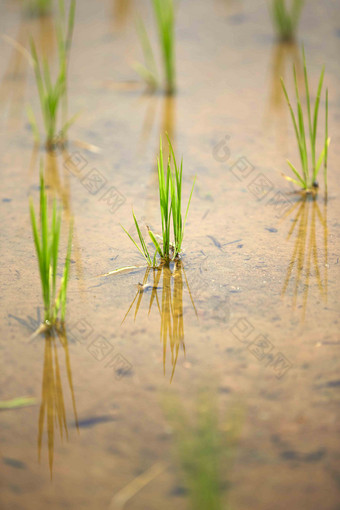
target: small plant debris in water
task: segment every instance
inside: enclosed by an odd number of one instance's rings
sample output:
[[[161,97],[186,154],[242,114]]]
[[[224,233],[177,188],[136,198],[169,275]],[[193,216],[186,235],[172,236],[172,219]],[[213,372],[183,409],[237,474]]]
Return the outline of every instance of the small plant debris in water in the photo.
[[[162,141],[160,138],[160,151],[158,159],[158,173],[159,195],[161,217],[162,229],[162,236],[155,235],[148,226],[148,232],[156,251],[153,256],[151,256],[134,213],[133,217],[140,243],[140,247],[124,227],[122,227],[131,240],[140,252],[150,267],[157,267],[157,254],[160,258],[161,263],[168,263],[179,258],[181,252],[185,225],[195,183],[194,181],[189,198],[184,218],[182,215],[182,186],[183,162],[178,166],[171,142],[168,136],[169,150],[169,157],[165,166],[163,156]],[[171,224],[174,240],[170,242],[171,229]]]
[[[305,192],[312,192],[316,193],[318,189],[317,177],[323,162],[324,171],[325,190],[327,194],[327,171],[328,149],[330,138],[328,138],[328,89],[326,89],[325,98],[325,130],[322,150],[317,160],[316,149],[318,122],[318,115],[321,95],[323,84],[325,67],[323,67],[320,76],[314,108],[312,108],[311,99],[309,88],[309,82],[304,49],[303,50],[304,74],[305,89],[307,108],[307,120],[306,122],[301,103],[295,66],[293,68],[297,109],[297,115],[295,114],[287,93],[286,87],[281,77],[281,82],[283,90],[291,115],[299,150],[302,170],[300,173],[294,165],[288,160],[287,161],[290,167],[297,179],[285,176],[286,179],[302,187]],[[308,154],[307,144],[308,138],[307,129],[308,129],[310,145],[310,154]],[[308,123],[308,128],[305,124]]]
[[[166,92],[171,95],[175,90],[175,37],[174,33],[175,19],[175,11],[174,0],[152,0],[152,4],[156,20],[162,56],[166,87]],[[138,20],[137,29],[144,55],[145,65],[139,63],[135,65],[135,68],[151,89],[156,89],[158,86],[158,75],[154,55],[148,34],[142,21]]]
[[[63,323],[65,318],[67,290],[69,271],[72,242],[72,226],[70,227],[69,234],[67,252],[62,276],[59,289],[57,290],[58,257],[59,251],[59,244],[61,225],[61,212],[58,210],[56,200],[53,201],[52,218],[49,220],[48,207],[48,203],[42,169],[41,168],[40,183],[40,214],[38,220],[34,209],[33,200],[30,200],[30,212],[33,236],[38,262],[44,305],[44,327],[48,328],[55,325],[57,321],[60,311],[60,318]]]
[[[280,40],[285,41],[293,41],[298,27],[304,2],[304,0],[292,0],[289,6],[287,4],[287,0],[272,0],[270,8],[272,18]]]
[[[32,397],[19,397],[8,400],[0,400],[0,410],[8,410],[21,408],[31,406],[36,404],[37,402],[36,398]]]
[[[65,30],[65,10],[64,1],[59,2],[60,10],[59,22],[56,28],[58,47],[59,65],[59,69],[57,77],[54,83],[51,76],[49,63],[44,56],[40,62],[35,42],[31,38],[31,53],[33,60],[33,65],[40,103],[46,137],[46,147],[51,150],[58,142],[64,141],[67,132],[74,121],[76,116],[66,121],[67,99],[67,78],[68,62],[74,25],[75,12],[76,2],[72,0],[70,6],[68,17],[67,27]],[[27,110],[29,120],[37,143],[40,137],[37,121],[32,108],[30,106]],[[58,116],[62,114],[61,128],[58,130]]]

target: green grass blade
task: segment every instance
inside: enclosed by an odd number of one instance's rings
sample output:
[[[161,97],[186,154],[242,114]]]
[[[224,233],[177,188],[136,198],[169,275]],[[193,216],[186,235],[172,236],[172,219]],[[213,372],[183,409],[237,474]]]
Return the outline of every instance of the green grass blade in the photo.
[[[69,53],[72,41],[73,34],[74,28],[75,17],[76,5],[76,0],[71,0],[70,9],[69,8],[68,26],[66,40],[65,46],[66,48],[66,53]]]
[[[317,95],[314,109],[313,130],[313,143],[315,147],[316,141],[317,129],[318,115],[320,100],[324,77],[325,69],[325,67],[323,66],[320,77],[317,91]]]
[[[39,143],[40,139],[40,135],[38,125],[32,107],[29,105],[27,105],[26,110],[27,115],[29,123],[32,129],[35,142],[38,143]]]
[[[136,218],[134,212],[133,215],[134,221],[138,235],[142,248],[145,257],[149,264],[150,266],[151,264],[151,258],[148,251],[147,247],[140,229]]]
[[[183,227],[183,231],[185,226],[188,214],[189,208],[191,201],[192,196],[195,184],[196,178],[196,176],[195,176],[191,191],[188,202],[186,211],[185,216]]]
[[[308,183],[302,179],[302,178],[297,170],[288,159],[287,162],[290,167],[298,179],[299,181],[302,185],[304,189],[307,189],[308,185]]]
[[[300,139],[300,135],[297,123],[293,109],[291,104],[289,98],[284,82],[282,76],[281,79],[281,83],[283,90],[290,112],[298,144],[301,162],[303,168],[304,168],[304,164],[303,149],[302,144]]]
[[[151,230],[149,228],[148,232],[151,239],[154,244],[155,247],[161,258],[165,258],[165,254],[163,253],[161,248],[155,236]]]
[[[55,300],[56,294],[56,284],[57,270],[58,260],[59,244],[61,224],[61,215],[58,213],[57,208],[56,200],[55,199],[53,204],[52,221],[52,226],[51,230],[52,238],[52,295],[52,299]]]
[[[313,169],[315,168],[315,145],[313,142],[313,134],[312,119],[311,115],[310,96],[309,89],[308,76],[306,63],[306,59],[305,55],[304,46],[302,46],[303,61],[304,75],[305,84],[306,96],[307,105],[308,121],[310,138],[312,159]]]
[[[328,148],[330,141],[328,137],[328,89],[326,89],[326,93],[325,116],[325,150],[324,167],[324,171],[325,191],[327,195],[327,177],[328,157]]]
[[[149,265],[149,262],[146,256],[138,245],[126,229],[121,225],[121,226],[124,231],[128,236],[138,250],[141,254],[143,257],[147,262]]]
[[[136,27],[137,31],[140,41],[144,56],[145,66],[141,64],[137,64],[136,67],[137,72],[142,76],[150,87],[155,88],[158,86],[157,68],[151,44],[144,25],[142,20],[139,16],[136,21]]]
[[[66,308],[66,303],[67,289],[69,278],[69,272],[71,257],[72,248],[73,230],[73,222],[71,222],[69,232],[68,244],[66,257],[65,262],[63,275],[61,283],[62,294],[61,299],[61,319],[63,322],[65,318]]]
[[[158,82],[157,78],[147,67],[142,64],[136,61],[133,65],[134,70],[136,71],[151,90],[155,90],[158,86]]]
[[[303,113],[299,95],[297,80],[296,69],[294,64],[293,69],[295,88],[298,111],[299,133],[300,135],[301,151],[303,163],[303,170],[306,183],[309,182],[308,159],[307,150],[307,146],[305,133]]]

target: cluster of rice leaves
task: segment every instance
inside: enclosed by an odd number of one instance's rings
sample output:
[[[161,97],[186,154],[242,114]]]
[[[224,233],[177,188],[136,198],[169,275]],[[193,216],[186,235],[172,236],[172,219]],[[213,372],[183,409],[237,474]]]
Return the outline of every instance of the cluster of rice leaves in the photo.
[[[165,165],[163,154],[162,141],[160,137],[160,150],[157,162],[158,168],[159,197],[162,231],[162,236],[158,236],[148,228],[148,233],[156,251],[152,258],[151,256],[134,213],[133,218],[140,243],[140,247],[123,226],[122,227],[144,258],[149,266],[156,267],[156,259],[157,253],[163,262],[168,262],[179,257],[181,251],[184,234],[184,230],[195,183],[194,181],[189,198],[184,218],[182,216],[182,186],[183,162],[178,166],[172,145],[168,136],[168,141],[170,155]],[[171,231],[171,224],[173,233],[174,241],[170,241]]]
[[[295,114],[287,93],[286,87],[282,78],[281,81],[283,90],[290,111],[299,150],[302,170],[299,172],[295,166],[289,161],[287,161],[289,165],[296,177],[296,180],[286,176],[286,178],[296,184],[301,185],[304,190],[309,191],[318,187],[316,180],[319,171],[323,162],[325,186],[327,192],[327,172],[328,148],[330,141],[328,137],[328,89],[326,89],[325,98],[325,131],[322,150],[317,159],[316,148],[318,125],[318,118],[319,108],[324,77],[325,68],[323,67],[320,75],[315,102],[313,107],[310,94],[308,74],[304,49],[303,48],[304,79],[307,108],[307,121],[303,111],[299,91],[295,66],[293,68],[297,109],[297,114]],[[310,152],[310,161],[307,147],[308,143],[308,136],[309,134]],[[308,129],[305,125],[308,124]]]
[[[242,424],[242,409],[234,407],[231,411],[227,419],[219,420],[216,395],[210,390],[203,390],[199,395],[195,404],[193,416],[182,406],[178,398],[170,395],[165,397],[163,403],[166,416],[174,434],[174,442],[176,459],[180,466],[181,482],[188,491],[189,508],[193,510],[225,510],[229,508],[228,499],[228,488],[230,481],[233,461]]]
[[[152,4],[157,26],[162,58],[167,93],[172,94],[175,89],[175,37],[174,33],[175,21],[175,11],[174,0],[152,0]],[[145,61],[145,65],[138,63],[134,67],[151,89],[156,89],[159,82],[156,63],[151,43],[149,37],[142,20],[138,20],[137,27],[137,31],[140,39]]]
[[[305,0],[293,0],[288,8],[287,3],[288,0],[272,0],[271,9],[271,13],[273,21],[280,39],[284,41],[290,41],[294,39],[300,19],[303,6]]]
[[[69,128],[75,119],[75,116],[66,121],[67,99],[67,80],[68,62],[74,25],[76,1],[72,0],[70,5],[67,24],[65,21],[65,10],[64,1],[60,0],[59,5],[59,21],[56,28],[58,48],[59,68],[55,81],[51,78],[50,66],[46,57],[39,59],[37,48],[32,38],[30,44],[35,76],[39,97],[46,138],[46,146],[52,149],[58,140],[63,140]],[[38,126],[33,110],[29,106],[28,111],[29,119],[37,142],[40,138]],[[61,113],[61,107],[63,107],[61,126],[58,130],[58,118]]]
[[[54,200],[52,210],[52,217],[49,219],[48,207],[48,203],[42,169],[41,168],[40,181],[40,212],[39,217],[35,212],[33,201],[34,200],[30,199],[30,212],[33,236],[38,262],[45,311],[44,320],[46,325],[53,325],[56,321],[60,311],[60,317],[63,322],[65,318],[67,290],[69,271],[72,242],[72,226],[70,227],[69,234],[67,252],[62,276],[59,289],[57,290],[58,256],[59,252],[59,244],[61,225],[61,213],[57,206],[56,200]]]

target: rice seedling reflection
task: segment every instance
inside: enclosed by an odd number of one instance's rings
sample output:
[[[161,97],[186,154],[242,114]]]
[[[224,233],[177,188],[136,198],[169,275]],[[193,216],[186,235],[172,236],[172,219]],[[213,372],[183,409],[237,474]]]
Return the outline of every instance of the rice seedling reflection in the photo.
[[[53,473],[53,468],[55,437],[55,429],[59,430],[61,441],[65,436],[68,441],[68,432],[64,397],[62,379],[58,355],[58,351],[61,345],[64,352],[64,360],[76,427],[79,432],[76,404],[73,385],[70,357],[68,347],[68,343],[65,329],[63,326],[58,329],[49,330],[45,332],[45,346],[42,385],[42,393],[38,424],[38,438],[37,442],[39,463],[41,459],[42,444],[46,420],[49,467],[51,480]]]
[[[113,0],[111,8],[111,13],[112,19],[114,23],[114,28],[123,28],[127,24],[129,16],[131,15],[132,9],[133,0]]]
[[[2,35],[2,39],[13,48],[7,67],[2,77],[0,84],[0,102],[3,112],[8,112],[8,126],[15,128],[22,126],[22,116],[25,111],[25,107],[26,85],[29,68],[33,66],[33,61],[29,52],[26,48],[26,40],[27,36],[26,29],[26,20],[21,18],[16,37],[13,38],[5,34]],[[35,37],[37,42],[37,46],[42,49],[45,55],[49,55],[53,53],[54,46],[53,29],[53,24],[50,17],[39,18],[37,25],[37,33]]]
[[[175,134],[175,123],[176,101],[176,95],[168,95],[161,97],[154,95],[150,95],[146,98],[140,98],[140,101],[146,102],[148,103],[146,110],[140,137],[140,145],[139,149],[143,154],[145,151],[147,146],[147,142],[155,125],[159,124],[160,128],[160,132],[168,133],[169,140],[174,140]],[[159,120],[155,120],[156,116],[156,112],[160,104],[161,110],[161,114]]]
[[[170,265],[165,263],[157,268],[147,267],[144,276],[143,281],[137,285],[137,291],[133,300],[122,322],[124,322],[135,304],[134,321],[137,316],[144,295],[150,293],[148,312],[150,314],[154,301],[157,306],[161,321],[160,328],[160,337],[163,348],[163,371],[165,376],[166,371],[167,355],[168,349],[170,353],[171,372],[170,383],[173,379],[180,349],[182,348],[185,357],[184,328],[183,297],[184,284],[186,285],[194,311],[197,317],[197,312],[186,276],[182,260],[178,260]],[[161,299],[159,299],[158,290],[162,290]],[[150,275],[152,273],[152,282],[148,283]]]
[[[209,388],[199,392],[193,412],[193,418],[174,395],[166,395],[163,402],[164,411],[174,435],[175,459],[180,468],[181,477],[188,492],[189,506],[193,510],[220,510],[230,507],[228,503],[228,484],[230,480],[233,462],[236,451],[243,419],[243,409],[239,406],[234,406],[230,409],[228,417],[224,416],[222,421],[219,417],[216,393]]]
[[[286,118],[284,114],[286,114],[284,94],[282,92],[282,88],[279,77],[283,77],[286,81],[287,68],[291,69],[292,65],[296,66],[298,83],[300,83],[303,74],[299,49],[297,45],[293,42],[289,44],[285,44],[278,42],[273,45],[270,66],[270,88],[268,96],[268,105],[265,119],[267,123],[276,121],[279,127],[282,127],[283,121],[286,125]]]
[[[287,240],[290,240],[295,232],[295,242],[292,256],[287,271],[282,291],[282,297],[288,292],[289,284],[292,280],[293,288],[293,306],[296,307],[300,290],[302,293],[302,317],[305,318],[308,299],[309,289],[313,282],[313,276],[322,297],[327,302],[328,280],[328,239],[327,216],[327,200],[324,201],[323,211],[321,210],[315,197],[304,195],[301,200],[295,203],[285,217],[289,217],[295,212],[295,216],[291,227],[288,233]],[[318,238],[322,236],[323,250],[318,249]],[[323,275],[321,268],[324,268]],[[295,278],[293,273],[295,268]]]

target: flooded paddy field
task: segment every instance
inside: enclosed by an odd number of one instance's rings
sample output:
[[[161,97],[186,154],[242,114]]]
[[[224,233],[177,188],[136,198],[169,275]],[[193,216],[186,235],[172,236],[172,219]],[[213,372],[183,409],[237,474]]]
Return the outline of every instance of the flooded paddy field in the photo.
[[[36,145],[25,108],[31,104],[43,134],[38,94],[30,57],[30,35],[56,71],[58,50],[54,25],[57,9],[42,17],[29,16],[20,1],[1,0],[0,89],[1,121],[0,153],[1,183],[1,272],[0,507],[5,510],[50,508],[151,510],[179,508],[254,510],[339,510],[340,498],[339,391],[339,248],[340,228],[339,181],[340,103],[339,88],[340,6],[336,0],[306,1],[295,43],[278,43],[266,2],[258,0],[180,1],[176,15],[176,92],[148,91],[132,65],[143,58],[135,24],[136,14],[141,15],[157,49],[157,34],[150,2],[126,0],[78,0],[68,72],[67,102],[70,116],[80,113],[68,133],[68,141],[46,151],[43,138]],[[292,63],[296,66],[297,80],[303,89],[302,42],[305,49],[313,101],[323,63],[329,96],[328,194],[320,170],[318,194],[297,193],[298,187],[281,176],[290,172],[286,159],[298,163],[297,143],[280,82],[281,75],[294,98]],[[57,330],[34,335],[45,315],[29,212],[29,197],[39,204],[39,167],[42,163],[48,197],[57,197],[62,209],[60,261],[66,252],[68,229],[73,217],[73,235],[65,326]],[[136,239],[132,208],[147,238],[147,227],[160,234],[157,158],[160,138],[168,133],[179,161],[183,154],[183,208],[196,178],[186,226],[181,259],[149,268],[120,225]],[[189,471],[202,489],[207,479],[199,479],[198,463],[218,471],[219,453],[228,454],[225,467],[222,461],[216,486],[202,491],[201,506],[193,502]],[[325,101],[321,96],[320,130],[323,134]],[[124,266],[142,266],[110,275],[106,274]],[[210,426],[195,426],[207,414]],[[222,437],[232,438],[224,447]]]

